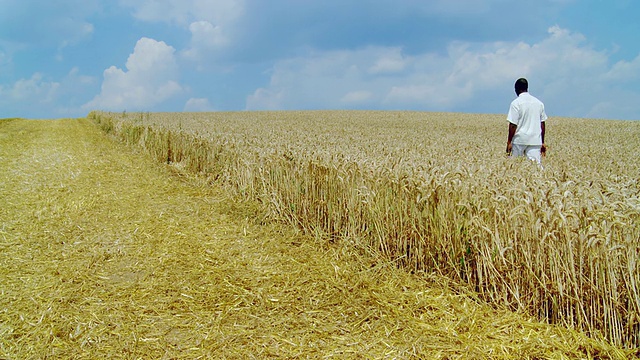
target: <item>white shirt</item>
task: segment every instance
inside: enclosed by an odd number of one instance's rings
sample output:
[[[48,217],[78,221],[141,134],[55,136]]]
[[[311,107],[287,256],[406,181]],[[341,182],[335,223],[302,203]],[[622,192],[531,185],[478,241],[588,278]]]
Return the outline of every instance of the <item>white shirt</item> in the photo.
[[[544,109],[544,104],[538,99],[527,92],[523,92],[511,103],[507,118],[509,122],[517,126],[516,132],[512,140],[512,144],[527,145],[542,145],[541,128],[541,123],[548,119]]]

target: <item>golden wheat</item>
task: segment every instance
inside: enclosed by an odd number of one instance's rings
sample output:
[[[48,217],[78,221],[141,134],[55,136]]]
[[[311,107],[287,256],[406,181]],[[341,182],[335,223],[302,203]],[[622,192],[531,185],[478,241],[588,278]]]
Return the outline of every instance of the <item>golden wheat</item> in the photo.
[[[393,260],[412,271],[437,272],[467,284],[483,299],[533,314],[539,318],[592,333],[602,334],[616,344],[640,346],[640,184],[640,122],[603,121],[567,118],[549,119],[548,132],[549,155],[544,159],[544,170],[528,162],[505,158],[506,124],[504,116],[440,113],[348,111],[307,112],[165,113],[115,113],[93,112],[89,115],[107,132],[144,148],[160,160],[187,171],[198,172],[231,188],[240,199],[258,199],[274,218],[288,221],[307,232],[339,241],[348,241],[365,250]]]

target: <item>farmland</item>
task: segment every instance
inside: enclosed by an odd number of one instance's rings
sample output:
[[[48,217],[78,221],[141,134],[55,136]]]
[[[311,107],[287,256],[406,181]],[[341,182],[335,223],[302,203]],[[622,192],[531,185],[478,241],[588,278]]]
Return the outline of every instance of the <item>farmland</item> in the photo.
[[[545,321],[605,337],[615,344],[636,348],[640,343],[640,240],[640,123],[552,117],[547,124],[549,153],[541,168],[529,162],[505,158],[506,127],[503,115],[476,115],[443,113],[330,111],[324,112],[176,113],[92,113],[88,115],[106,131],[127,143],[141,147],[158,159],[182,171],[198,174],[232,192],[238,201],[259,201],[266,217],[292,225],[314,237],[345,244],[413,273],[437,274],[465,285],[486,302],[528,314]]]
[[[488,191],[475,176],[501,170],[503,186],[516,186],[524,192],[532,181],[516,180],[524,173],[548,186],[547,174],[562,162],[557,138],[550,137],[550,153],[543,173],[525,163],[508,161],[502,157],[503,148],[490,140],[505,142],[502,117],[420,113],[306,112],[298,113],[132,114],[91,113],[90,119],[40,120],[8,119],[0,121],[0,359],[181,358],[244,359],[251,358],[486,359],[547,358],[626,359],[640,354],[629,336],[616,340],[605,329],[551,325],[537,313],[498,295],[500,290],[476,286],[481,270],[488,287],[498,274],[513,288],[525,281],[511,276],[515,250],[507,249],[482,263],[480,247],[497,240],[479,223],[506,200],[490,201],[476,193],[477,203],[454,208],[461,213],[447,214],[450,198],[463,202],[477,190]],[[471,152],[465,166],[438,155],[439,136],[446,137],[466,150],[496,149],[495,155]],[[634,236],[634,202],[633,187],[627,185],[615,212],[627,226],[622,235]],[[400,135],[408,128],[415,129],[406,142],[429,133],[435,140],[419,149],[404,149]],[[616,133],[622,141],[633,126],[619,130],[616,123],[594,123],[602,126],[593,134],[598,140]],[[467,144],[439,126],[488,134]],[[605,173],[593,175],[593,186],[626,181],[630,173],[620,171],[614,179]],[[571,198],[565,195],[563,215],[574,221],[568,209],[595,200]],[[386,154],[363,154],[370,146],[403,156],[392,164]],[[605,239],[587,233],[596,252],[599,241],[620,241],[616,233]],[[499,226],[493,229],[506,247],[516,244]],[[462,234],[471,240],[459,255],[453,242]],[[566,185],[566,190],[596,194],[579,183]],[[532,259],[550,258],[547,247],[531,254]],[[441,145],[441,152],[453,157],[459,150]],[[526,206],[541,207],[535,192]],[[619,303],[603,303],[610,311],[623,309]],[[629,296],[621,282],[617,301]],[[403,196],[415,196],[414,204],[402,204]],[[337,128],[334,122],[343,124],[338,136],[327,133]],[[446,227],[453,219],[460,224],[449,233]],[[422,151],[432,153],[433,159],[420,159]],[[465,124],[465,117],[488,122]],[[375,131],[357,122],[375,123]],[[566,182],[577,173],[569,167]],[[425,216],[417,224],[408,216]],[[519,214],[517,226],[527,225]],[[482,169],[475,161],[496,169]],[[479,208],[497,202],[488,211]],[[595,204],[587,213],[603,208]],[[441,124],[442,119],[462,121]],[[495,189],[493,193],[518,193]],[[557,241],[554,233],[544,239]],[[517,242],[527,238],[519,232]]]

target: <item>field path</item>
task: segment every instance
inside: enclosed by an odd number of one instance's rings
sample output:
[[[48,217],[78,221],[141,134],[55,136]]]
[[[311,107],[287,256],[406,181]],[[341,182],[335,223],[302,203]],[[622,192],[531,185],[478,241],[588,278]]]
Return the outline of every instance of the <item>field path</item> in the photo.
[[[0,120],[0,359],[87,358],[165,359],[176,358],[500,358],[622,356],[622,352],[573,332],[540,324],[508,312],[495,311],[465,295],[456,295],[445,287],[350,252],[346,246],[325,244],[276,225],[260,225],[252,206],[235,204],[219,190],[182,175],[106,137],[88,119],[46,121]]]

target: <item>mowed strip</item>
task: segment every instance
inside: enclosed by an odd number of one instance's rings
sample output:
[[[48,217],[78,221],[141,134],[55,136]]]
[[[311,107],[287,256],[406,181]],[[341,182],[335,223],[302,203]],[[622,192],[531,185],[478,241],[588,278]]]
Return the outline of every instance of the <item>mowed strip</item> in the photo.
[[[587,339],[584,335],[531,321],[520,315],[490,309],[467,295],[455,294],[439,281],[410,275],[387,263],[368,258],[346,245],[334,245],[302,236],[275,224],[260,225],[253,206],[235,204],[216,188],[185,177],[105,137],[90,121],[80,119],[51,121],[1,120],[0,130],[0,358],[268,358],[431,358],[624,357],[625,353],[602,342]]]

